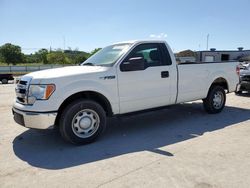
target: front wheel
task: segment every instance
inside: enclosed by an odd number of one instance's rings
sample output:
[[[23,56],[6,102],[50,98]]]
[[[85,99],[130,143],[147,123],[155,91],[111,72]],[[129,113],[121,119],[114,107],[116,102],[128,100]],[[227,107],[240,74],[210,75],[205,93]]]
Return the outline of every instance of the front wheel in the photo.
[[[225,105],[226,99],[225,89],[220,86],[214,86],[212,87],[211,87],[207,96],[207,98],[203,99],[203,104],[204,108],[207,112],[211,114],[220,113],[223,109]]]
[[[59,129],[62,136],[65,140],[78,145],[90,143],[96,140],[104,131],[106,127],[106,115],[101,105],[100,105],[94,101],[88,100],[77,100],[67,106],[63,112],[62,112],[59,124]]]

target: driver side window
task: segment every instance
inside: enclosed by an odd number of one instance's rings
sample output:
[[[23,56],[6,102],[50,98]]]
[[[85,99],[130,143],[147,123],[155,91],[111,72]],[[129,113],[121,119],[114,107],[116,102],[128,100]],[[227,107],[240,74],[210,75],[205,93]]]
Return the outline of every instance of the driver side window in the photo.
[[[139,45],[133,49],[133,50],[128,56],[125,61],[127,61],[131,58],[143,58],[145,66],[145,68],[149,67],[158,66],[162,65],[162,57],[160,49],[158,44],[154,44],[150,43],[152,44],[143,44]]]

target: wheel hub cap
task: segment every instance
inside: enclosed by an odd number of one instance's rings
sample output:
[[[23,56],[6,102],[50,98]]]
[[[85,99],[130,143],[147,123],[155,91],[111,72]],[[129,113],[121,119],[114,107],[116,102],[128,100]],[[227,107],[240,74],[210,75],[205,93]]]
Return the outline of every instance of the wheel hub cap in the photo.
[[[82,138],[87,138],[91,136],[97,131],[99,127],[100,121],[99,115],[94,111],[90,109],[85,109],[80,111],[73,117],[72,122],[72,130],[75,135]]]
[[[214,96],[213,101],[213,105],[216,109],[220,109],[222,107],[224,98],[223,94],[221,92],[217,92]]]
[[[87,117],[85,117],[81,119],[79,123],[80,128],[85,129],[91,128],[90,127],[92,123],[91,119]]]

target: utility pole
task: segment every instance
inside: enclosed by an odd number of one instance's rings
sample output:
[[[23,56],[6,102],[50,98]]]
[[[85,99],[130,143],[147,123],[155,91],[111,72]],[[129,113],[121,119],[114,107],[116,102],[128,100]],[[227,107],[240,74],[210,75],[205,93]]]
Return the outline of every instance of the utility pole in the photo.
[[[63,36],[63,51],[65,51],[65,36]]]
[[[209,43],[209,34],[207,34],[207,49],[208,51]]]

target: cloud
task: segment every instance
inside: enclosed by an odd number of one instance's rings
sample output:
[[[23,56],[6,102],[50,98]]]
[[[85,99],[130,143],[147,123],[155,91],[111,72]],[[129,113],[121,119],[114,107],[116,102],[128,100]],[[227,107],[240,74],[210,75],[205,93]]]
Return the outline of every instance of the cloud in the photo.
[[[159,34],[150,34],[150,36],[148,37],[152,38],[156,38],[160,39],[168,37],[167,36],[167,34],[165,33],[161,33]]]

